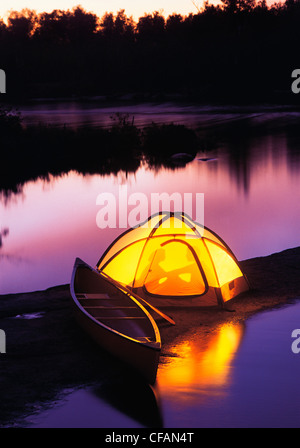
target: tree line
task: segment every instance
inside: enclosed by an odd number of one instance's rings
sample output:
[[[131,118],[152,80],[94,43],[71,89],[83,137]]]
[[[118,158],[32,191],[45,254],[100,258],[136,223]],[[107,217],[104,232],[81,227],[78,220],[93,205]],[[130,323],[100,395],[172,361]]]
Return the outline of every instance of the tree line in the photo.
[[[264,100],[277,101],[297,98],[291,92],[291,72],[297,68],[298,58],[297,49],[300,38],[300,0],[292,0],[268,6],[265,0],[224,0],[219,5],[205,4],[197,13],[184,16],[175,13],[166,17],[158,12],[146,14],[135,21],[122,10],[115,14],[107,12],[102,18],[78,6],[70,10],[55,10],[38,14],[30,9],[11,12],[6,23],[0,18],[0,67],[5,70],[7,81],[7,98],[24,99],[32,97],[76,97],[96,95],[112,98],[130,94],[135,98],[163,98],[170,95],[199,100],[249,101]]]

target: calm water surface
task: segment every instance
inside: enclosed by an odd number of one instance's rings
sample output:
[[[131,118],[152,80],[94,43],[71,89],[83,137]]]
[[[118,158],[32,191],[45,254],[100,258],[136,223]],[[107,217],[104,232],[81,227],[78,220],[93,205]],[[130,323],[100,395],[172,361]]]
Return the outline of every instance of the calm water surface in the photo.
[[[158,124],[171,123],[183,124],[191,126],[197,126],[201,121],[201,125],[215,125],[225,120],[230,121],[238,120],[244,117],[251,117],[263,121],[266,111],[269,115],[282,117],[280,110],[274,113],[271,107],[267,107],[262,111],[256,109],[249,114],[248,108],[241,110],[232,106],[228,107],[213,107],[210,105],[200,107],[193,104],[174,104],[174,102],[129,104],[125,102],[121,105],[112,103],[110,104],[93,101],[87,101],[83,103],[79,103],[75,101],[57,102],[38,102],[28,105],[21,106],[19,110],[22,116],[24,125],[40,123],[55,125],[65,125],[76,127],[86,125],[104,126],[105,127],[111,125],[117,113],[133,118],[136,125],[143,126],[150,124],[154,122]]]
[[[151,408],[151,419],[142,421],[137,417],[132,417],[132,403],[140,392],[132,389],[132,399],[123,402],[122,412],[114,403],[101,397],[101,385],[97,392],[92,388],[84,389],[68,394],[60,404],[28,421],[30,427],[100,427],[104,428],[121,427],[136,428],[156,425],[160,417],[163,428],[240,427],[296,428],[300,426],[300,395],[299,386],[300,364],[300,354],[294,354],[291,349],[293,330],[300,327],[300,304],[299,300],[292,304],[280,309],[265,312],[248,320],[246,325],[224,325],[219,328],[204,341],[197,335],[197,331],[186,335],[173,346],[174,357],[170,356],[159,366],[157,382],[157,408],[153,408],[153,397],[146,396],[142,406]]]
[[[174,375],[174,384],[163,380],[162,389],[166,426],[225,427],[300,427],[300,393],[298,385],[298,376],[300,372],[300,356],[293,353],[291,349],[292,340],[291,335],[293,329],[300,327],[300,302],[282,309],[266,312],[247,321],[245,327],[235,326],[221,328],[215,339],[206,350],[202,351],[202,342],[197,338],[197,334],[185,343],[189,350],[185,358],[176,360],[174,374],[179,366],[185,372],[181,375]],[[160,371],[160,378],[169,377],[172,373],[172,365]],[[193,351],[193,344],[199,348]]]
[[[117,218],[125,213],[126,201],[119,199],[120,187],[127,190],[128,197],[133,193],[143,193],[150,201],[152,193],[192,193],[192,218],[196,217],[195,193],[204,193],[204,224],[219,234],[228,244],[240,260],[269,254],[300,245],[299,223],[300,219],[300,136],[282,123],[293,123],[299,119],[298,114],[262,113],[248,114],[246,118],[253,126],[244,139],[240,124],[246,117],[233,111],[224,113],[208,110],[197,111],[193,108],[175,108],[169,105],[153,107],[143,105],[140,109],[125,109],[120,112],[135,114],[135,123],[146,124],[150,121],[183,123],[198,126],[235,125],[239,135],[237,139],[216,141],[210,153],[203,149],[193,161],[182,167],[153,169],[143,162],[135,173],[120,172],[116,175],[83,175],[73,172],[57,177],[50,176],[48,181],[40,179],[24,184],[20,193],[8,197],[0,196],[0,294],[37,290],[64,283],[69,283],[74,259],[80,257],[94,266],[105,249],[125,228],[100,229],[95,220],[100,208],[96,200],[100,193],[114,193],[117,205]],[[300,326],[300,304],[296,303],[279,310],[264,313],[247,321],[246,325],[226,326],[219,328],[203,342],[195,331],[176,341],[172,352],[159,367],[156,396],[151,389],[138,390],[132,386],[132,395],[137,401],[125,398],[116,405],[116,397],[107,397],[107,387],[81,389],[66,395],[62,402],[29,423],[33,427],[45,426],[124,427],[156,426],[161,419],[165,427],[264,426],[300,427],[300,400],[298,382],[300,371],[300,356],[291,352],[291,332]],[[114,108],[104,111],[102,115],[91,107],[78,108],[71,104],[32,108],[22,111],[27,123],[42,121],[57,124],[69,123],[75,126],[86,123],[108,125]],[[141,409],[151,409],[150,415],[141,415]],[[139,396],[147,406],[140,406]],[[127,402],[132,402],[130,410],[126,409]]]
[[[25,183],[20,194],[6,198],[0,194],[0,230],[2,234],[2,247],[0,244],[0,293],[10,293],[30,291],[69,282],[73,263],[77,256],[94,266],[107,247],[125,228],[105,229],[97,227],[96,217],[101,207],[95,203],[100,193],[113,193],[116,199],[117,213],[125,213],[126,200],[119,200],[120,187],[127,188],[127,197],[134,193],[142,193],[147,196],[149,207],[147,214],[151,215],[151,193],[191,193],[193,200],[191,217],[196,218],[196,193],[204,193],[204,224],[219,234],[229,244],[239,260],[269,254],[300,245],[299,223],[300,219],[300,138],[284,128],[280,131],[274,132],[283,123],[300,120],[298,116],[266,113],[247,116],[253,126],[245,139],[241,133],[241,114],[226,115],[206,112],[196,115],[195,110],[164,108],[143,108],[139,120],[144,120],[146,115],[161,113],[165,120],[170,116],[180,121],[180,115],[198,121],[198,126],[203,126],[209,120],[232,126],[239,131],[239,140],[217,142],[211,152],[205,152],[205,148],[194,160],[183,167],[152,169],[142,162],[136,173],[120,172],[116,175],[83,175],[73,172],[57,177],[50,176],[48,181],[40,179]],[[269,123],[273,124],[272,132],[268,132]],[[134,207],[126,205],[128,212]],[[260,126],[264,122],[263,133]],[[59,110],[57,119],[62,116]],[[233,116],[237,123],[232,124]]]

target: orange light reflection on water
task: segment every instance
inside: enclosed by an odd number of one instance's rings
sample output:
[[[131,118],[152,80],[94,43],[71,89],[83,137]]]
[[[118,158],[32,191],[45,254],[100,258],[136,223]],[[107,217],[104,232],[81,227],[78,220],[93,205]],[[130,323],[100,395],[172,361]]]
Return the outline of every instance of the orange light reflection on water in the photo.
[[[231,364],[238,349],[244,332],[244,326],[241,324],[224,324],[211,334],[205,337],[195,334],[189,335],[170,349],[170,355],[167,362],[161,365],[158,372],[158,382],[159,388],[164,396],[170,396],[175,398],[179,403],[190,403],[195,400],[199,401],[199,393],[218,395],[225,393],[225,387],[229,385],[231,380],[230,375]]]

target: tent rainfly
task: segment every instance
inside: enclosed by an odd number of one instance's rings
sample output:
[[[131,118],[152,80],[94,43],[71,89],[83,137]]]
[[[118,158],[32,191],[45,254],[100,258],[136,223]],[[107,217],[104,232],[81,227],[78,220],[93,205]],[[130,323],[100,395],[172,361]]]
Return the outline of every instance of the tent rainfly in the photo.
[[[236,258],[224,241],[211,230],[192,221],[190,217],[180,212],[160,212],[149,217],[147,221],[137,227],[130,228],[117,238],[107,249],[97,264],[97,269],[124,285],[140,296],[154,305],[169,306],[203,306],[222,305],[239,294],[249,289],[248,281],[242,271]]]

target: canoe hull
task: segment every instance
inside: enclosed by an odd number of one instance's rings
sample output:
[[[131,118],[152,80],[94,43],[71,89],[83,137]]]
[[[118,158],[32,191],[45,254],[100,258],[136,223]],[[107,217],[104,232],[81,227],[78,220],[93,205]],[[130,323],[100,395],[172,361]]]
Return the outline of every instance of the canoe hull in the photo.
[[[78,281],[78,276],[83,275],[90,276],[86,269],[89,269],[92,275],[90,279],[93,288],[97,287],[98,291],[106,291],[105,279],[101,278],[101,274],[98,273],[79,259],[77,259],[74,266],[71,284],[72,305],[75,318],[78,323],[85,332],[101,347],[130,366],[144,376],[144,377],[151,385],[155,382],[160,353],[161,345],[159,332],[153,319],[143,307],[139,304],[137,312],[143,312],[143,318],[149,320],[145,324],[145,333],[149,333],[151,328],[153,328],[151,341],[147,342],[140,342],[143,338],[143,327],[138,327],[139,335],[137,339],[129,334],[124,334],[116,328],[109,327],[106,320],[100,321],[95,319],[93,315],[89,314],[88,309],[84,307],[78,298]],[[118,325],[126,324],[126,315],[124,319],[116,317],[120,321],[113,321]],[[124,301],[128,302],[128,296],[124,297]],[[100,306],[102,313],[107,311]],[[98,278],[99,275],[99,285],[96,286]],[[106,310],[110,311],[109,305]],[[110,308],[115,310],[116,307]],[[83,294],[80,290],[79,294]]]

